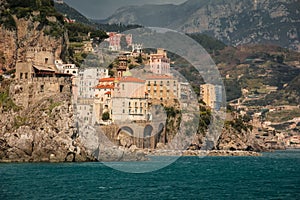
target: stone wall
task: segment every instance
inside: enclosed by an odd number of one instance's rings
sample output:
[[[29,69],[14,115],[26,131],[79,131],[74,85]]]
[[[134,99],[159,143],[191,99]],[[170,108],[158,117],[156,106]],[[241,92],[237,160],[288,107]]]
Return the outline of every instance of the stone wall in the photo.
[[[30,105],[33,105],[38,101],[46,97],[62,93],[63,94],[69,97],[71,97],[72,89],[72,82],[70,78],[66,78],[62,77],[61,78],[53,77],[38,77],[40,78],[34,77],[36,78],[32,78],[24,80],[16,80],[11,84],[10,89],[10,93],[13,99],[16,104],[25,108],[26,108]]]

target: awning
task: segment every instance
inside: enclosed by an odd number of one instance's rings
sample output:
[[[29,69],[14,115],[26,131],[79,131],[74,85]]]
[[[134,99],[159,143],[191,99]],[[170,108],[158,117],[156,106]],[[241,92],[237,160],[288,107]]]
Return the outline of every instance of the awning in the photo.
[[[44,71],[55,72],[55,70],[53,69],[42,66],[33,65],[33,67],[40,71]]]

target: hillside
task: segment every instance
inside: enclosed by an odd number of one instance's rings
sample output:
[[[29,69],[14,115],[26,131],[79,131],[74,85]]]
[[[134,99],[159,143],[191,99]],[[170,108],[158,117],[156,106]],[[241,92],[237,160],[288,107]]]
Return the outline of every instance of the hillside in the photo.
[[[300,5],[298,0],[291,0],[259,1],[255,4],[253,0],[216,0],[212,1],[200,0],[190,0],[180,5],[154,5],[134,6],[124,7],[119,9],[111,16],[107,19],[107,23],[140,24],[144,26],[148,26],[165,27],[189,33],[193,33],[197,32],[206,33],[211,35],[227,44],[236,46],[238,45],[252,43],[270,43],[296,50],[300,50],[299,44],[300,22],[299,14],[300,10]]]
[[[54,10],[53,1],[49,0],[37,1],[32,0],[25,2],[21,0],[0,0],[0,43],[6,45],[0,45],[0,53],[1,57],[0,62],[0,69],[5,72],[14,69],[16,61],[25,61],[26,51],[29,47],[33,47],[37,46],[42,47],[50,47],[54,49],[56,59],[67,57],[67,41],[68,39],[63,24],[63,16]]]
[[[59,3],[54,3],[55,9],[60,13],[71,19],[76,20],[76,22],[81,22],[79,23],[87,24],[91,25],[92,24],[89,19],[88,19],[83,15],[75,9],[69,6],[68,4],[64,3],[63,4]]]

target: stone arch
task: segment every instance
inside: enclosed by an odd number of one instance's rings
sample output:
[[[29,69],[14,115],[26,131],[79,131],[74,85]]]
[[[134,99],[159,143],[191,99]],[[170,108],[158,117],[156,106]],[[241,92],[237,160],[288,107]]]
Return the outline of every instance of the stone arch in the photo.
[[[145,126],[143,134],[143,148],[151,148],[151,139],[153,128],[150,124],[149,124]]]
[[[119,143],[119,145],[129,148],[130,146],[134,144],[134,139],[133,134],[134,134],[133,130],[129,127],[128,126],[124,126],[120,128],[117,133],[117,139]]]
[[[157,144],[158,142],[165,143],[166,143],[166,139],[164,134],[163,136],[165,126],[164,123],[160,123],[158,127],[157,134],[156,133],[155,143]]]
[[[117,135],[122,131],[126,132],[127,133],[132,136],[134,135],[134,131],[129,127],[128,126],[124,126],[122,127],[118,130]]]
[[[144,138],[149,137],[151,136],[153,129],[153,127],[152,126],[148,124],[148,125],[145,126],[143,136]]]

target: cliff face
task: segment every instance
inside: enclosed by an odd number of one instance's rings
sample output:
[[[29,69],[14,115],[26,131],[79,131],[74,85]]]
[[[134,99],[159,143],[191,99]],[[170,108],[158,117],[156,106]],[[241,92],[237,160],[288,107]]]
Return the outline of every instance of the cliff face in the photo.
[[[27,162],[38,162],[45,161],[49,162],[76,161],[87,161],[91,159],[87,154],[85,149],[78,138],[76,138],[76,130],[74,126],[74,122],[73,107],[71,103],[71,98],[70,93],[66,92],[55,94],[44,95],[43,98],[29,98],[31,103],[27,107],[23,107],[20,105],[16,105],[14,100],[20,97],[19,92],[13,91],[19,83],[13,82],[8,85],[4,88],[2,83],[0,110],[1,113],[0,118],[0,161]],[[9,85],[11,89],[9,96],[8,94],[8,89]],[[33,93],[35,93],[33,88]]]
[[[122,8],[116,11],[117,12],[106,20],[110,23],[139,24],[146,26],[153,26],[164,27],[189,33],[202,32],[207,33],[228,44],[237,45],[251,43],[271,43],[296,50],[300,49],[299,45],[300,21],[299,17],[300,9],[298,0],[277,0],[273,1],[265,0],[228,0],[220,1],[216,0],[212,1],[200,0],[190,0],[180,5],[166,5],[162,6],[158,5],[132,6]]]
[[[0,45],[0,68],[4,71],[14,69],[15,65],[18,60],[25,61],[26,51],[29,47],[34,47],[38,46],[43,47],[52,48],[54,52],[56,60],[58,59],[66,53],[67,40],[67,35],[64,30],[63,25],[57,17],[45,14],[41,11],[35,10],[30,10],[23,16],[17,13],[17,11],[13,12],[10,4],[4,3],[7,1],[0,1],[0,11],[1,15],[0,26],[0,42],[4,45]],[[55,13],[51,14],[55,15]]]

